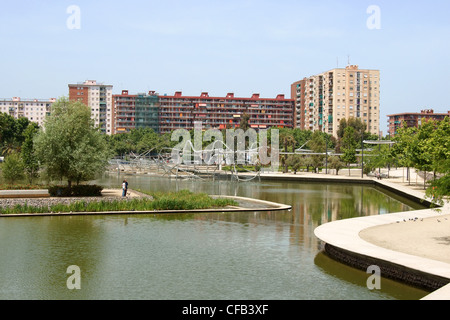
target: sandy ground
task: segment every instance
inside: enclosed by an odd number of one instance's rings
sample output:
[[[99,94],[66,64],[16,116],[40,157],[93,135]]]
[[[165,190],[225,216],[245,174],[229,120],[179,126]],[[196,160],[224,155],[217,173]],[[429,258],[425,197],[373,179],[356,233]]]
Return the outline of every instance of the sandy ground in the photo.
[[[105,189],[102,191],[102,195],[105,196],[109,196],[122,197],[122,189]],[[127,197],[131,197],[132,198],[136,197],[140,197],[143,195],[133,190],[131,190],[129,189],[127,193]]]
[[[438,217],[419,219],[412,221],[400,221],[397,223],[374,227],[364,230],[360,233],[360,237],[366,241],[372,243],[381,247],[405,253],[448,263],[450,263],[450,214],[449,205],[446,204]],[[420,192],[424,194],[423,181],[416,173],[411,170],[411,181],[409,184],[404,177],[405,169],[391,170],[389,181],[410,189],[415,192]]]
[[[419,219],[412,221],[403,221],[396,223],[369,228],[360,232],[360,237],[364,240],[384,248],[405,253],[435,260],[445,262],[450,264],[450,214],[445,215],[443,214],[438,217]]]

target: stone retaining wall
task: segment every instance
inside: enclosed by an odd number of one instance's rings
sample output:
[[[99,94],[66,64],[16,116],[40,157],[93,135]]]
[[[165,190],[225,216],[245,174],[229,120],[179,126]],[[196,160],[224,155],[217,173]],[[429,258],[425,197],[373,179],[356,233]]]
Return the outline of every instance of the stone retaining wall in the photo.
[[[325,244],[324,250],[327,255],[340,262],[355,268],[366,271],[370,265],[375,265],[380,268],[382,277],[388,278],[408,284],[423,289],[433,291],[438,289],[450,283],[449,280],[441,277],[410,269],[400,265],[366,256],[361,255],[333,246],[329,244]]]

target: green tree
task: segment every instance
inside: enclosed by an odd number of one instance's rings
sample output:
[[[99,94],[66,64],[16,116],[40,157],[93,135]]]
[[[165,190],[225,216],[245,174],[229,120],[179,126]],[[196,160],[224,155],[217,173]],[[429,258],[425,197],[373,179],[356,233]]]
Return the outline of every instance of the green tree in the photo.
[[[301,165],[302,156],[300,155],[289,155],[287,158],[286,162],[288,166],[290,166],[294,172],[295,175],[299,169],[300,169]]]
[[[337,134],[338,138],[341,139],[343,138],[345,133],[345,129],[348,127],[352,127],[354,129],[353,133],[355,137],[356,140],[360,139],[361,135],[366,133],[365,132],[368,126],[363,122],[362,122],[360,118],[356,118],[350,117],[352,118],[346,119],[344,118],[340,120],[339,127]],[[369,134],[367,133],[367,135],[371,135]]]
[[[301,147],[306,145],[311,139],[312,135],[313,132],[310,130],[302,130],[298,128],[296,128],[292,130],[292,133],[296,141],[296,144],[295,149],[297,149]]]
[[[38,129],[37,125],[32,123],[28,125],[23,134],[24,136],[24,141],[22,144],[21,152],[21,156],[23,163],[25,174],[30,184],[32,184],[34,179],[38,178],[39,174],[39,167],[40,169],[39,163],[34,146],[34,142],[33,140]]]
[[[437,204],[441,206],[444,205],[444,199],[450,195],[450,174],[447,173],[447,174],[431,182],[431,184],[426,190],[426,197],[430,198],[433,202],[435,204]]]
[[[2,175],[5,181],[12,184],[23,179],[24,175],[24,169],[23,165],[22,160],[19,154],[15,153],[11,153],[6,157],[4,162],[2,165]]]
[[[430,123],[430,126],[432,129],[428,139],[423,145],[423,149],[424,153],[429,155],[431,162],[430,169],[433,171],[435,178],[437,173],[444,173],[448,172],[449,168],[450,150],[450,120],[448,116],[444,120]]]
[[[370,133],[366,132],[367,126],[364,122],[362,122],[360,118],[353,118],[345,119],[345,118],[340,121],[338,130],[337,134],[338,138],[336,148],[336,152],[343,152],[342,148],[343,140],[345,134],[346,128],[350,127],[353,128],[352,134],[354,141],[361,141],[361,137],[365,136],[364,139],[368,139],[371,136]]]
[[[371,157],[365,157],[366,160],[364,166],[364,170],[366,174],[378,168],[384,168],[390,166],[391,163],[393,163],[394,159],[392,148],[388,145],[380,145],[374,148],[371,152],[367,152]]]
[[[28,119],[23,117],[16,120],[11,116],[5,113],[0,113],[0,154],[5,155],[12,153],[19,152],[24,139],[23,134],[24,131],[30,123]]]
[[[422,141],[422,146],[424,153],[428,154],[431,163],[430,167],[434,174],[434,178],[430,185],[426,190],[426,196],[432,199],[435,204],[443,205],[443,199],[450,195],[450,120],[448,116],[444,120],[430,124],[433,129],[426,141]]]
[[[345,164],[346,163],[342,162],[339,156],[331,156],[328,161],[328,165],[331,169],[335,169],[336,171],[336,175],[340,174],[339,173],[339,170],[343,168]]]
[[[318,173],[318,169],[323,163],[325,157],[326,145],[326,141],[324,136],[321,131],[316,131],[312,134],[312,138],[308,144],[309,147],[313,153],[313,155],[311,155],[312,162],[311,162],[315,172]]]
[[[250,117],[247,113],[244,112],[241,117],[239,128],[245,131],[247,131],[250,127],[249,123]]]
[[[67,179],[69,190],[74,182],[78,183],[93,179],[98,174],[104,171],[107,165],[110,155],[105,137],[94,127],[94,123],[91,117],[90,109],[80,102],[70,101],[65,96],[52,105],[52,113],[45,121],[44,130],[39,131],[35,141],[37,154],[47,173],[50,178],[63,179]]]
[[[358,142],[355,139],[355,131],[354,127],[350,126],[349,126],[345,128],[345,130],[344,134],[341,140],[341,151],[343,154],[342,159],[347,165],[349,169],[349,177],[350,175],[350,164],[355,163],[356,161],[356,150]]]
[[[292,134],[291,130],[285,129],[283,129],[280,133],[280,138],[282,143],[284,147],[284,153],[282,162],[284,165],[284,172],[285,174],[288,170],[288,163],[287,159],[288,157],[287,153],[290,151],[288,149],[291,145],[293,152],[295,149],[296,141],[293,134]]]
[[[395,143],[392,147],[391,150],[393,157],[398,161],[399,165],[407,168],[407,180],[411,183],[410,174],[410,168],[414,167],[415,165],[412,155],[413,149],[417,142],[417,128],[410,127],[410,129],[404,125],[403,127],[399,128],[394,138],[393,139]]]

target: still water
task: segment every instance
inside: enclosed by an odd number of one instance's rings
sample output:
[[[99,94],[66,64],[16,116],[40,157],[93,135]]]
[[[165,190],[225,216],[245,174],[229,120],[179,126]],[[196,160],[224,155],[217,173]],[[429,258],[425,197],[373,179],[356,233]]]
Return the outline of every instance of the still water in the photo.
[[[380,290],[370,291],[365,284],[370,275],[334,261],[321,252],[320,244],[313,232],[321,223],[365,215],[375,215],[423,208],[421,206],[375,188],[364,186],[291,182],[277,182],[185,181],[147,176],[126,176],[131,188],[162,191],[187,189],[212,194],[234,195],[255,198],[292,205],[292,210],[283,212],[143,215],[6,218],[0,219],[0,299],[215,299],[271,299],[275,300],[316,299],[420,299],[428,292],[383,278]],[[77,265],[81,271],[81,289],[69,290],[66,282],[71,275],[65,272],[70,265]],[[124,175],[111,174],[96,182],[106,187],[119,188]]]

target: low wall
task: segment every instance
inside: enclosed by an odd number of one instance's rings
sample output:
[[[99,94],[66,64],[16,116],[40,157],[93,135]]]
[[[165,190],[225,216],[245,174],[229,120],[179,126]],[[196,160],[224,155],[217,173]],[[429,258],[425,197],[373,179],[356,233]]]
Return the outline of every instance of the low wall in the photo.
[[[50,195],[46,189],[41,189],[39,190],[0,190],[0,198],[43,198],[50,197]]]
[[[405,283],[423,289],[433,291],[438,289],[450,283],[449,279],[412,269],[390,262],[377,259],[345,250],[329,244],[325,244],[324,249],[326,254],[335,260],[355,268],[366,271],[370,265],[375,265],[379,267],[383,276],[384,277]]]

